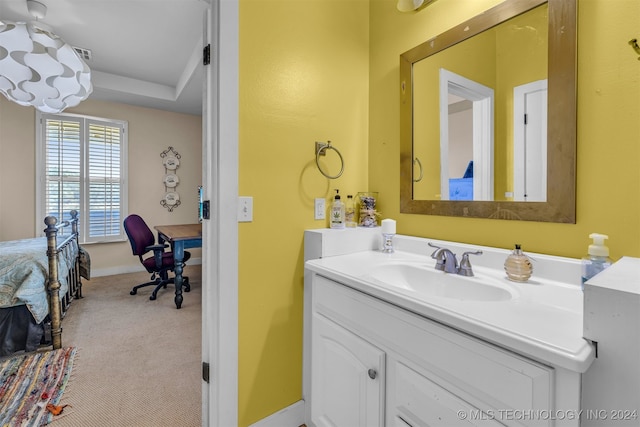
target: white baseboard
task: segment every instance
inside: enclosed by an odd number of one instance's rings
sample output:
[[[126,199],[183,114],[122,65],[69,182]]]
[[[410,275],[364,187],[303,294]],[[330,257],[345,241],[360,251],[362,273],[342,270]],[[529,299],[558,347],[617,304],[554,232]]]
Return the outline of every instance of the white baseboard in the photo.
[[[297,402],[253,424],[249,427],[298,427],[304,424],[305,406],[304,399]]]
[[[92,268],[91,273],[91,277],[98,277],[130,273],[144,272],[145,270],[143,266],[139,264],[140,265],[134,265],[120,266],[98,269]],[[191,258],[188,262],[189,265],[202,265],[202,258]]]

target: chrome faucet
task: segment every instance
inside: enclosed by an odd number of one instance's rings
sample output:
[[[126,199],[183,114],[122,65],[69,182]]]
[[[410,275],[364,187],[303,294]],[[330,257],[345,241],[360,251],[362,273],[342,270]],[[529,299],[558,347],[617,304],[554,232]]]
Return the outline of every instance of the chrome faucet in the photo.
[[[437,270],[444,271],[447,273],[458,273],[458,267],[456,255],[450,250],[446,248],[439,248],[430,244],[429,245],[437,248],[433,253],[431,257],[436,260],[436,265],[435,267]]]
[[[435,250],[432,254],[431,257],[436,260],[435,269],[449,273],[453,273],[465,276],[474,276],[470,260],[469,259],[469,255],[481,255],[483,251],[468,252],[464,252],[460,263],[458,266],[456,255],[449,249],[436,246],[429,242],[428,246],[435,248]]]

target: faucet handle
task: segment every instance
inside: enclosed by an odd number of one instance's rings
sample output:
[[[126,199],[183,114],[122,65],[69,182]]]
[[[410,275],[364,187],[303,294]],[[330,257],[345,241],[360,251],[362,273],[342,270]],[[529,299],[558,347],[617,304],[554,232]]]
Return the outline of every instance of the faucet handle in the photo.
[[[435,248],[435,249],[431,255],[431,258],[436,260],[435,270],[445,271],[445,257],[444,248],[435,245],[430,242],[428,242],[428,246]]]
[[[430,242],[428,242],[428,246],[435,248],[435,249],[431,255],[431,256],[433,259],[437,259],[437,257],[441,255],[441,252],[439,253],[440,250],[444,248],[435,245]]]
[[[471,263],[469,259],[469,255],[482,255],[483,251],[477,251],[473,252],[464,252],[461,260],[459,265],[458,274],[465,276],[474,276]]]

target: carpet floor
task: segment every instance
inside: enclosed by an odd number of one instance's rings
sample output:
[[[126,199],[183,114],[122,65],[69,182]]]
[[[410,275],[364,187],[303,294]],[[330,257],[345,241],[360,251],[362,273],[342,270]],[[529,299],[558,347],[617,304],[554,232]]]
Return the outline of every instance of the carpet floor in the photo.
[[[64,346],[76,346],[78,350],[74,367],[74,378],[68,385],[60,403],[70,405],[49,425],[57,427],[128,426],[140,427],[177,426],[201,426],[201,266],[186,266],[184,274],[190,278],[191,292],[185,294],[181,310],[176,309],[173,298],[175,290],[172,284],[158,293],[157,301],[148,300],[153,287],[141,288],[135,296],[129,294],[130,288],[149,279],[148,273],[138,273],[99,277],[83,283],[83,299],[74,300],[62,324],[63,329],[62,340]]]
[[[77,348],[70,347],[54,350],[25,353],[0,360],[0,424],[4,427],[39,427],[49,423],[54,413],[64,408],[56,407],[62,396],[72,371],[73,363]]]

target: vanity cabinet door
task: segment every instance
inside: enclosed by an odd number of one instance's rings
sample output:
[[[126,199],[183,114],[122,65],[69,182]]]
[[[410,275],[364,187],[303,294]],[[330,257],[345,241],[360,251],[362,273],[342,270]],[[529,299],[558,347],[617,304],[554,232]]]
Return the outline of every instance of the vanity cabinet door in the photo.
[[[312,336],[311,388],[313,398],[311,404],[311,419],[313,424],[318,427],[372,427],[384,425],[384,401],[385,353],[378,348],[322,315],[314,312]]]

